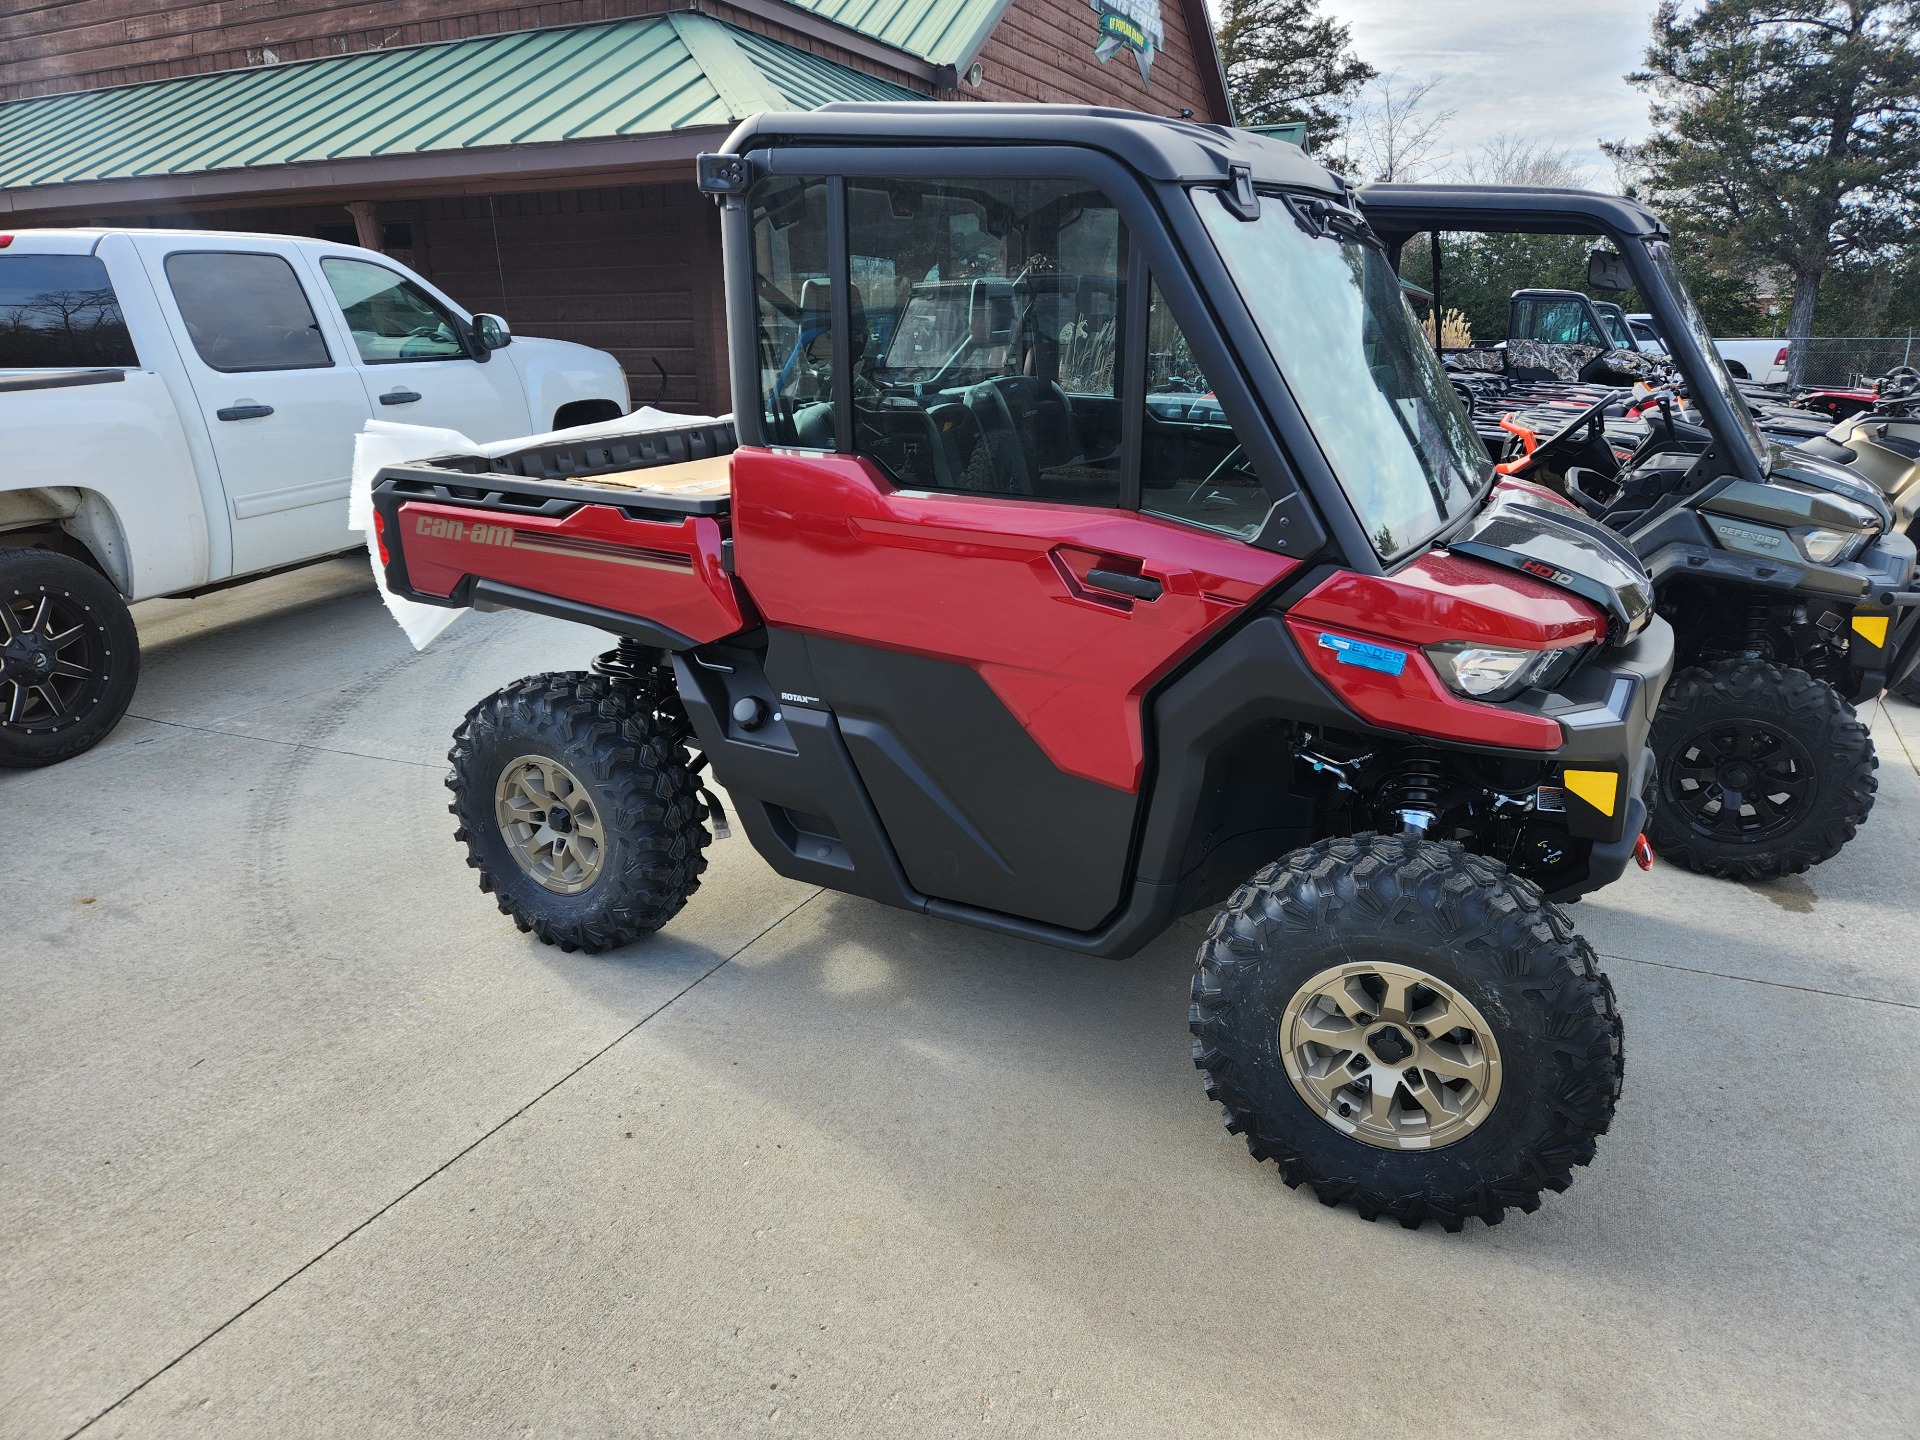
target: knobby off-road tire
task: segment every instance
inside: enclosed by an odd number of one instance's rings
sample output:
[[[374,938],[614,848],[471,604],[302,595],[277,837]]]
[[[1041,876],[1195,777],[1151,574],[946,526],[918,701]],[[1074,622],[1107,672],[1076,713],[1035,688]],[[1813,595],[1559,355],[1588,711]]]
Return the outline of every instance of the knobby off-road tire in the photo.
[[[1765,880],[1799,873],[1836,855],[1854,836],[1875,803],[1877,760],[1869,730],[1833,688],[1803,671],[1759,661],[1734,660],[1686,669],[1670,683],[1657,713],[1650,741],[1658,759],[1649,807],[1648,839],[1661,858],[1697,871],[1735,880]],[[1731,801],[1736,791],[1742,803],[1737,813]]]
[[[582,672],[558,672],[527,677],[489,696],[472,709],[455,732],[448,786],[455,796],[449,807],[483,892],[494,893],[500,910],[545,943],[596,954],[655,932],[678,912],[698,886],[710,838],[696,779],[683,746],[669,738],[660,719],[637,700],[632,684]],[[522,805],[541,789],[551,789],[569,836],[556,843],[556,827],[528,834],[529,825],[502,821],[502,806]],[[590,832],[598,838],[584,856],[570,848],[569,838]]]
[[[0,767],[23,768],[57,763],[92,748],[116,726],[131,701],[140,672],[137,628],[122,597],[98,572],[70,557],[42,549],[0,549]]]
[[[1892,692],[1898,697],[1912,704],[1920,705],[1920,669],[1918,669],[1892,688]]]
[[[1611,1119],[1623,1076],[1622,1027],[1610,982],[1597,969],[1592,950],[1534,884],[1455,844],[1365,835],[1319,842],[1259,871],[1216,916],[1200,951],[1190,1014],[1195,1060],[1230,1132],[1243,1134],[1256,1160],[1273,1160],[1288,1187],[1309,1186],[1329,1207],[1347,1201],[1368,1221],[1387,1215],[1411,1229],[1431,1219],[1455,1232],[1470,1215],[1496,1225],[1510,1206],[1533,1212],[1542,1191],[1568,1188],[1572,1166],[1589,1164]],[[1462,1107],[1478,1119],[1424,1148],[1395,1148],[1405,1141],[1367,1142],[1307,1100],[1288,1068],[1288,1025],[1302,998],[1335,983],[1388,1008],[1360,1017],[1374,1036],[1396,1019],[1427,1047],[1426,1031],[1392,1011],[1392,992],[1380,993],[1375,968],[1430,977],[1399,1002],[1416,1016],[1435,1013],[1430,997],[1451,991],[1451,1017],[1482,1024],[1499,1071],[1490,1108]],[[1337,1059],[1337,1046],[1317,1048],[1324,1066]],[[1339,1091],[1364,1108],[1364,1094]]]

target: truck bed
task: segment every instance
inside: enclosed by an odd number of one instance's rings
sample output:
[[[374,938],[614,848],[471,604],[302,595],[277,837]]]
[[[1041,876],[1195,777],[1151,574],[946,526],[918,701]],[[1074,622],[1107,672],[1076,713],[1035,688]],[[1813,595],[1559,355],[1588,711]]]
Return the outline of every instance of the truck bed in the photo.
[[[717,424],[576,442],[545,443],[497,456],[449,455],[383,469],[374,482],[376,522],[389,589],[408,598],[441,605],[485,609],[515,608],[582,622],[676,651],[731,635],[748,625],[751,607],[732,579],[730,525],[731,425]]]

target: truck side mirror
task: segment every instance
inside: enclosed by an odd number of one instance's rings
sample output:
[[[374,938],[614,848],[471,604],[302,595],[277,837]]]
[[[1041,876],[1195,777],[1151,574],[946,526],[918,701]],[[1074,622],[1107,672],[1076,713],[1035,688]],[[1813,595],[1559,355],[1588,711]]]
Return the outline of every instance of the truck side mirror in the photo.
[[[512,342],[512,335],[508,322],[500,316],[488,312],[474,315],[472,327],[477,348],[482,352],[481,359],[487,353],[504,348]]]
[[[1596,248],[1590,252],[1588,263],[1588,284],[1590,289],[1617,292],[1632,288],[1633,280],[1622,257],[1618,253],[1602,248]]]

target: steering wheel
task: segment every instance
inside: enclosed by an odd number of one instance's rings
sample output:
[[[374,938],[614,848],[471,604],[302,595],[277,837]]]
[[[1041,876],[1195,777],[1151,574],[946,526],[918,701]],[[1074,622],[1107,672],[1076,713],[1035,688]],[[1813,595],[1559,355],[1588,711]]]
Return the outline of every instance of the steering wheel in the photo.
[[[1533,442],[1522,457],[1501,463],[1497,468],[1501,473],[1510,476],[1524,475],[1556,448],[1564,446],[1582,427],[1591,427],[1594,435],[1598,435],[1607,408],[1619,400],[1622,392],[1610,390],[1590,405],[1582,409],[1545,439],[1539,439],[1530,431],[1516,424],[1509,424],[1510,416],[1501,421],[1502,428],[1521,437],[1524,444],[1529,438]]]

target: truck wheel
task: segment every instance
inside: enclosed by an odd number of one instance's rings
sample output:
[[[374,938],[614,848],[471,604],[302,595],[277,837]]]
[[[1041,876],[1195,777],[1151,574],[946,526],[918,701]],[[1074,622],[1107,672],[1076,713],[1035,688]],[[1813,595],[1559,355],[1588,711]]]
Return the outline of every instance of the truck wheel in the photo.
[[[1647,836],[1660,857],[1700,872],[1741,880],[1763,880],[1801,872],[1834,856],[1856,833],[1874,804],[1877,762],[1869,730],[1833,688],[1804,672],[1758,661],[1732,660],[1684,671],[1668,686],[1651,732],[1657,762]]]
[[[43,549],[0,549],[0,767],[22,768],[51,764],[87,751],[114,728],[130,703],[139,675],[138,634],[125,601],[98,572],[70,557]]]
[[[685,751],[626,683],[577,671],[528,676],[476,704],[455,732],[448,786],[455,796],[450,808],[483,892],[494,893],[501,911],[546,944],[594,953],[622,946],[659,929],[685,905],[705,867],[706,813]]]
[[[1455,1232],[1470,1215],[1498,1224],[1509,1207],[1537,1210],[1542,1189],[1564,1190],[1609,1125],[1623,1078],[1622,1029],[1610,984],[1566,918],[1532,883],[1455,844],[1367,835],[1319,842],[1261,870],[1216,915],[1199,955],[1190,1016],[1195,1061],[1231,1132],[1243,1134],[1255,1159],[1275,1161],[1287,1186],[1308,1185],[1327,1206],[1349,1201],[1366,1220],[1388,1215],[1411,1229],[1430,1219]]]

